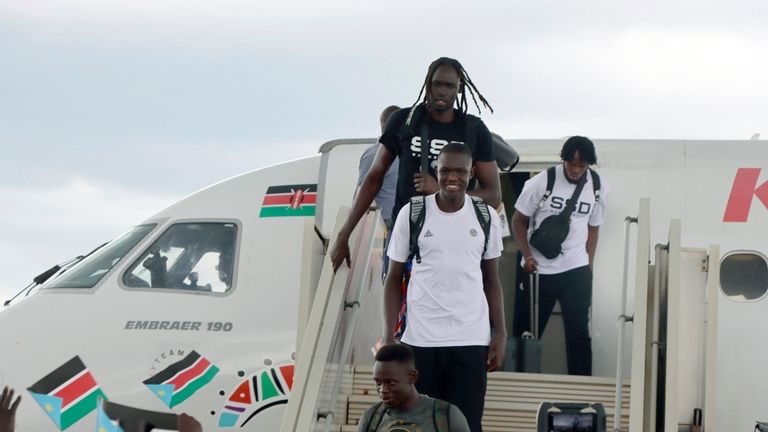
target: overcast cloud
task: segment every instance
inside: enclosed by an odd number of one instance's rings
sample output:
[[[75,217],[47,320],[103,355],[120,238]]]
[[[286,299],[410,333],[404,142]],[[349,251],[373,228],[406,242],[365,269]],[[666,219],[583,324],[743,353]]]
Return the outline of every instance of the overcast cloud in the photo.
[[[93,248],[196,189],[238,173],[315,152],[322,143],[331,139],[375,136],[379,109],[390,104],[407,105],[415,100],[429,61],[443,55],[459,58],[497,112],[483,117],[492,129],[507,138],[552,138],[578,133],[600,138],[746,139],[756,132],[768,133],[768,87],[765,83],[768,4],[762,1],[647,1],[642,3],[549,1],[338,1],[263,2],[243,1],[197,2],[183,1],[7,0],[0,4],[0,202],[0,299],[21,288],[45,268]]]

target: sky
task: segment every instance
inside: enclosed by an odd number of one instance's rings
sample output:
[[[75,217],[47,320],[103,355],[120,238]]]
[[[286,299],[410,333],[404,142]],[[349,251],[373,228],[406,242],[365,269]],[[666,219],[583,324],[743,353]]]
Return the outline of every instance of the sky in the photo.
[[[320,145],[332,139],[376,136],[380,109],[391,104],[405,106],[415,102],[429,62],[443,55],[459,59],[495,111],[481,113],[491,130],[507,138],[556,138],[579,133],[593,138],[748,139],[756,132],[768,137],[768,55],[768,3],[762,0],[710,1],[650,0],[642,2],[546,0],[453,1],[265,1],[125,0],[1,0],[0,5],[0,257],[0,299],[8,298],[46,268],[92,249],[197,189],[240,173],[317,152]]]

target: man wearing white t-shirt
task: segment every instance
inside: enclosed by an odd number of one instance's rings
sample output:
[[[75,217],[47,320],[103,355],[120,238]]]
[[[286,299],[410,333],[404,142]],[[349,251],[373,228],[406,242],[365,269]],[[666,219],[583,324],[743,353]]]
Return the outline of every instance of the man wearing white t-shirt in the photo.
[[[536,272],[540,273],[539,292],[539,330],[543,332],[556,301],[560,302],[565,330],[568,373],[572,375],[592,375],[592,351],[588,325],[592,294],[592,265],[598,238],[599,227],[605,219],[607,189],[603,180],[596,180],[597,174],[587,168],[597,163],[594,145],[587,137],[573,136],[564,143],[560,156],[564,163],[555,167],[555,181],[550,195],[546,197],[547,187],[547,171],[542,171],[527,181],[515,205],[516,211],[512,219],[513,230],[517,244],[523,256],[522,267],[526,273]],[[547,217],[561,213],[572,196],[580,181],[585,181],[584,186],[576,200],[570,219],[570,229],[562,245],[561,253],[553,259],[548,259],[529,243],[531,235]]]
[[[424,197],[425,220],[417,241],[422,262],[414,259],[407,294],[407,325],[400,341],[412,347],[420,377],[416,385],[419,392],[452,403],[461,409],[473,432],[480,432],[488,371],[498,370],[503,361],[507,339],[501,285],[498,276],[498,260],[502,247],[499,216],[490,208],[490,229],[487,243],[471,199],[465,192],[474,171],[470,148],[460,143],[449,143],[444,146],[437,160],[437,178],[440,192]],[[396,220],[387,253],[390,259],[390,269],[385,283],[384,304],[384,343],[393,342],[393,329],[397,323],[402,300],[401,277],[410,253],[410,204],[406,204],[400,211]]]

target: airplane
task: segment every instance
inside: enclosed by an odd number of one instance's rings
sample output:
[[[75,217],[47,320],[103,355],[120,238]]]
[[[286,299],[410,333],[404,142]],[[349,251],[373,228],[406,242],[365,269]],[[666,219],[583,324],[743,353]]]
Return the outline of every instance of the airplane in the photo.
[[[83,258],[0,309],[0,386],[9,385],[22,394],[17,431],[94,431],[98,399],[107,400],[109,411],[126,424],[174,429],[167,416],[188,412],[208,430],[296,431],[322,430],[353,431],[362,409],[377,399],[370,375],[371,348],[380,330],[382,244],[385,233],[378,209],[371,208],[352,238],[353,265],[334,274],[326,253],[354,195],[359,156],[375,139],[340,139],[323,144],[317,154],[245,173],[212,185],[179,200]],[[593,342],[593,377],[565,376],[562,324],[555,312],[543,335],[543,373],[494,372],[488,380],[498,391],[486,408],[486,430],[536,430],[536,406],[561,399],[605,403],[609,427],[632,431],[689,430],[694,422],[711,431],[751,431],[755,421],[768,419],[768,352],[761,344],[768,336],[764,317],[768,315],[768,146],[761,140],[713,141],[597,139],[598,171],[610,188],[607,219],[601,229],[595,262],[591,327]],[[506,162],[500,172],[505,217],[512,216],[516,188],[531,175],[557,163],[563,139],[505,141],[520,156],[518,164]],[[512,238],[507,236],[500,264],[509,323],[516,284],[517,252]]]

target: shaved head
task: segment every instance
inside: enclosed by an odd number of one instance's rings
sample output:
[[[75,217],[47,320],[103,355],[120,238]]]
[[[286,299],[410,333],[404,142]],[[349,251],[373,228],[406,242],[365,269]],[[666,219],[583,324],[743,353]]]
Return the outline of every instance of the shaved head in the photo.
[[[390,105],[383,110],[380,116],[380,121],[381,129],[382,133],[383,133],[388,120],[392,114],[400,109],[400,107],[394,105]]]

